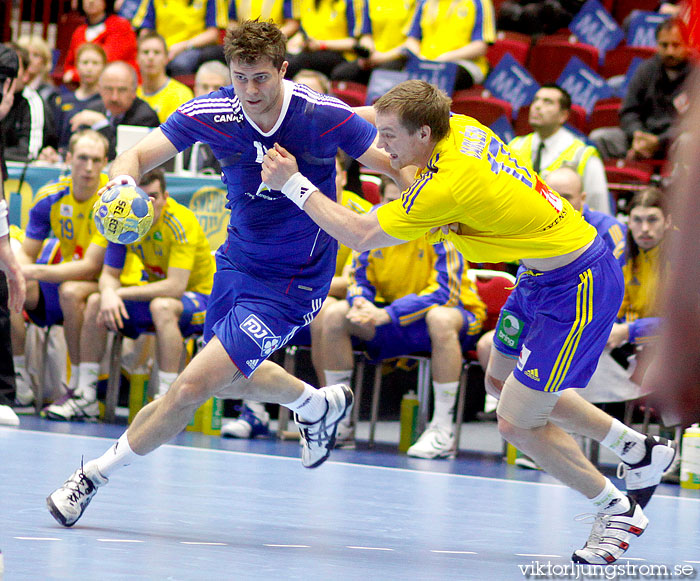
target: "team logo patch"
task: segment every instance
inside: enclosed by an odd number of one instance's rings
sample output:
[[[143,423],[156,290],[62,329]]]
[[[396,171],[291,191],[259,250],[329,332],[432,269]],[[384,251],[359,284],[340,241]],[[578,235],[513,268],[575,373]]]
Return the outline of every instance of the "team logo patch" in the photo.
[[[250,314],[239,326],[261,349],[261,357],[267,357],[278,348],[281,342],[281,337],[274,335],[272,331],[254,314]]]
[[[523,345],[520,352],[517,364],[517,369],[523,370],[531,353],[531,351],[524,345]]]
[[[67,204],[61,204],[59,209],[59,213],[61,217],[72,217],[73,215],[73,208],[71,205]]]
[[[499,340],[509,347],[516,348],[523,329],[523,322],[519,319],[507,311],[503,311],[502,315],[499,319],[498,326],[496,333]]]

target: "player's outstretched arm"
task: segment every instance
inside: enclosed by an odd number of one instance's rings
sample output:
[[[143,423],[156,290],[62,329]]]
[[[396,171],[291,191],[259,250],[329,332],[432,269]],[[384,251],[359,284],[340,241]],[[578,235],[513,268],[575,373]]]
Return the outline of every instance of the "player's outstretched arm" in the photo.
[[[169,160],[177,154],[177,149],[165,136],[160,128],[156,128],[131,148],[116,158],[112,164],[110,171],[110,177],[113,181],[117,178],[117,183],[122,183],[118,178],[122,176],[131,176],[137,183],[143,174]],[[115,184],[109,182],[106,187],[110,187]]]
[[[359,251],[395,245],[405,242],[388,235],[381,229],[375,213],[358,214],[336,203],[323,194],[306,178],[299,172],[295,157],[277,143],[274,149],[268,150],[263,161],[261,174],[263,181],[272,189],[279,190],[308,214],[324,230],[345,245]]]

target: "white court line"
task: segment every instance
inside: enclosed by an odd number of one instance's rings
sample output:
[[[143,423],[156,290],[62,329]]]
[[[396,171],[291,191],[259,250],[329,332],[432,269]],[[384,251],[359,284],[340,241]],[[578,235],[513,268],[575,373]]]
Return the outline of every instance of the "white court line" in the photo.
[[[194,542],[182,541],[179,543],[187,545],[197,545],[216,546],[228,546],[228,544],[227,543],[215,542]]]
[[[416,474],[464,479],[479,480],[488,482],[497,481],[509,484],[553,487],[569,489],[565,485],[557,483],[541,482],[534,482],[497,477],[490,477],[423,470],[395,467],[390,467],[349,462],[327,461],[327,465],[344,466],[349,466],[374,470],[395,471]],[[163,447],[195,451],[206,453],[221,453],[272,459],[300,463],[299,458],[260,453],[195,447],[187,444],[164,444]],[[42,435],[105,440],[114,442],[115,438],[110,437],[40,431],[41,430],[25,430],[0,426],[0,431],[6,430],[14,434],[25,432]],[[700,498],[696,498],[658,494],[653,497],[681,501],[700,502]]]
[[[31,537],[17,536],[12,538],[19,540],[38,541],[60,541],[63,539],[51,537]]]
[[[308,545],[283,544],[282,544],[263,544],[263,546],[277,548],[310,548],[310,546]]]
[[[477,555],[478,553],[470,551],[447,550],[430,550],[431,553],[446,554],[462,554]]]
[[[686,560],[683,562],[687,563],[694,564],[700,564],[700,561],[690,560]]]
[[[516,553],[515,556],[524,557],[548,558],[562,558],[562,556],[560,555],[544,554],[524,554]]]
[[[376,547],[354,546],[346,546],[346,548],[356,550],[382,551],[395,551],[392,548]]]
[[[102,542],[123,543],[143,543],[146,542],[142,540],[126,539],[110,539],[98,538],[97,541]]]

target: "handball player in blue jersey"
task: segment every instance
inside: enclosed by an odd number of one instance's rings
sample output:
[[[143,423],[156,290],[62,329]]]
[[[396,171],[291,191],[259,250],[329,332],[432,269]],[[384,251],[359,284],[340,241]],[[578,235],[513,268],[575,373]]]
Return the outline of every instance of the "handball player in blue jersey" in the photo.
[[[210,397],[241,398],[281,404],[295,412],[302,437],[302,464],[311,469],[325,461],[333,446],[338,422],[343,418],[354,397],[346,385],[335,385],[316,390],[265,359],[288,342],[298,329],[310,323],[326,297],[335,268],[337,243],[281,192],[268,188],[260,176],[265,153],[279,142],[295,155],[301,170],[326,194],[335,198],[335,157],[338,147],[367,166],[400,180],[399,170],[392,169],[387,155],[373,145],[377,130],[340,101],[285,80],[285,37],[272,22],[245,21],[229,28],[223,44],[233,84],[183,104],[164,124],[115,160],[110,171],[111,184],[137,182],[142,175],[198,141],[208,144],[220,163],[231,214],[227,239],[216,254],[217,270],[205,321],[205,346],[180,375],[165,396],[143,407],[128,429],[103,456],[85,464],[46,500],[53,517],[66,527],[76,523],[98,487],[104,485],[113,471],[167,442],[185,428],[197,408]]]

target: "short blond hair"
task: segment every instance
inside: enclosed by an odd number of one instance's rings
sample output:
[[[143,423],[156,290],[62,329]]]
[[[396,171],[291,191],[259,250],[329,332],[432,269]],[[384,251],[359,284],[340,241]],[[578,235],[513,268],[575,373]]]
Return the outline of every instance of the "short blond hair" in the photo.
[[[449,126],[451,99],[446,94],[436,87],[422,80],[409,80],[396,85],[374,103],[375,111],[382,113],[388,112],[395,113],[398,117],[400,122],[409,133],[413,134],[423,126],[427,125],[431,128],[432,139],[436,142],[444,138],[449,132]]]

